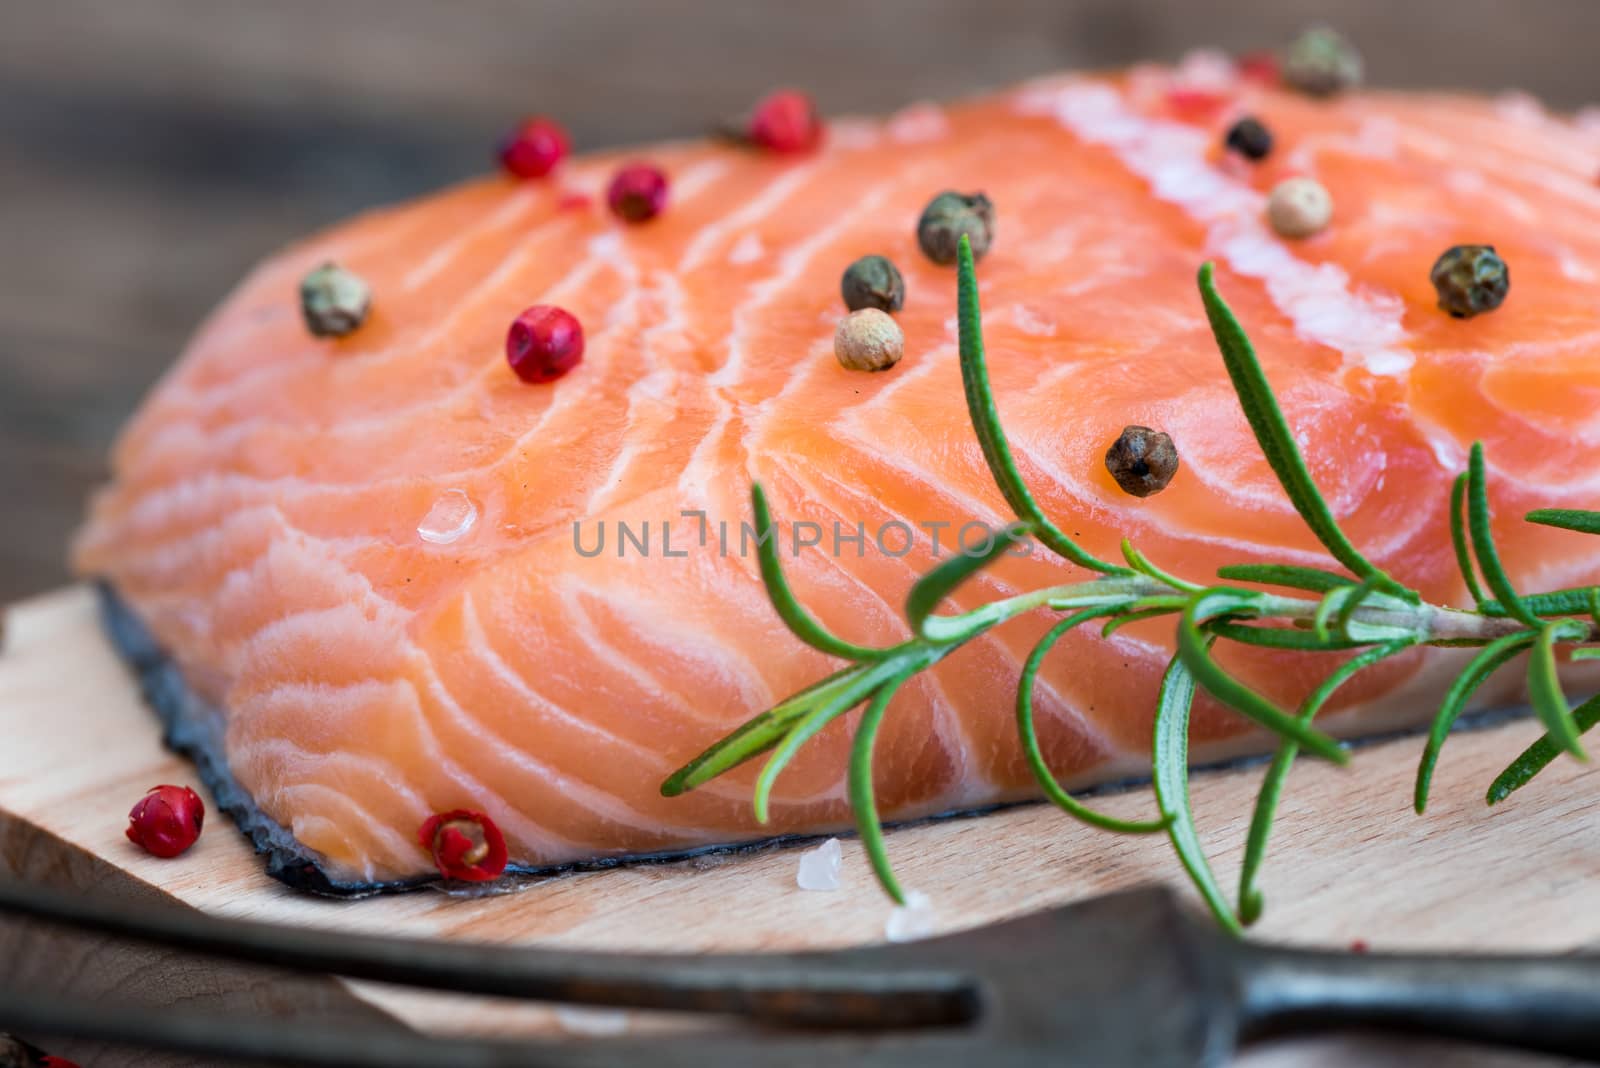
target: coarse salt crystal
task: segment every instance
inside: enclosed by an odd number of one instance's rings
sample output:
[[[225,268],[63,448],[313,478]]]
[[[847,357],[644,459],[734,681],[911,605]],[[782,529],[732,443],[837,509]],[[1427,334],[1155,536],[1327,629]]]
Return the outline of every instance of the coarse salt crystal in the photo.
[[[417,533],[427,543],[444,545],[453,543],[471,530],[478,517],[477,508],[465,492],[459,489],[451,489],[440,495],[435,501],[427,514],[417,525]]]
[[[802,890],[833,891],[839,889],[842,858],[842,849],[838,838],[830,838],[818,846],[801,854],[797,875],[797,884]]]
[[[561,1006],[555,1009],[556,1018],[562,1029],[572,1034],[600,1037],[617,1035],[625,1032],[630,1024],[627,1011]]]
[[[905,894],[905,904],[894,907],[885,923],[885,936],[891,942],[909,942],[929,937],[935,931],[935,915],[931,901],[925,893],[913,890]]]

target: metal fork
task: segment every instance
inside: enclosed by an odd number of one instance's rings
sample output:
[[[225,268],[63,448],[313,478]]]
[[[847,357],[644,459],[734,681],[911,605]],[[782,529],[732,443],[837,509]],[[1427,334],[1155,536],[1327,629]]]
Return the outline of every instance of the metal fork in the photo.
[[[1347,1028],[1381,1029],[1462,1039],[1600,1061],[1600,957],[1358,955],[1277,948],[1231,938],[1158,887],[1107,896],[967,932],[909,944],[826,952],[690,956],[537,950],[351,935],[213,918],[181,908],[135,909],[0,879],[0,912],[257,964],[456,992],[575,1004],[732,1015],[765,1028],[541,1043],[429,1038],[391,1029],[306,1027],[288,1022],[58,1000],[28,991],[0,988],[0,1030],[124,1043],[251,1062],[353,1068],[488,1068],[665,1066],[776,1068],[824,1063],[910,1068],[1029,1065],[1166,1068],[1221,1065],[1239,1043],[1274,1034]]]

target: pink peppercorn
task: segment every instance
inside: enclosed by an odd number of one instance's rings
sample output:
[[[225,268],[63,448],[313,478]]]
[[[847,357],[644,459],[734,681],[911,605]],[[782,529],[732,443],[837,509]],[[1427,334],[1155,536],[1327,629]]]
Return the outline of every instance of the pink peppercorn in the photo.
[[[503,874],[508,862],[508,850],[503,836],[491,818],[485,814],[466,810],[456,810],[431,816],[419,829],[419,841],[429,852],[441,876],[450,879],[478,882],[493,880]]]
[[[161,785],[151,789],[130,811],[126,837],[152,855],[163,858],[176,857],[190,848],[199,837],[203,826],[205,811],[204,802],[191,788],[169,785]]]
[[[547,383],[562,377],[580,363],[584,352],[584,335],[580,321],[562,308],[546,305],[535,305],[527,309],[512,323],[507,336],[506,351],[508,362],[519,378],[528,383]]]
[[[814,150],[821,142],[823,130],[813,99],[803,91],[785,89],[773,92],[758,103],[747,126],[747,136],[752,143],[777,153],[799,153]]]
[[[668,195],[668,180],[660,169],[650,164],[636,163],[624,167],[617,172],[608,189],[608,204],[613,213],[629,223],[640,223],[654,218],[665,208]]]
[[[502,141],[499,151],[500,161],[507,172],[521,178],[540,178],[548,175],[570,151],[570,139],[565,129],[558,123],[545,117],[535,117],[523,121]]]

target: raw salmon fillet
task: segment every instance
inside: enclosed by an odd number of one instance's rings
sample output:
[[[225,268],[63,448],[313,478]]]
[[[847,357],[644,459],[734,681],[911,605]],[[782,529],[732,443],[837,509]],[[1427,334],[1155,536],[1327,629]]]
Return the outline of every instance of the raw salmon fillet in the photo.
[[[1448,488],[1474,438],[1486,441],[1497,530],[1511,576],[1528,591],[1600,580],[1600,555],[1583,536],[1522,523],[1528,508],[1593,506],[1600,451],[1600,134],[1521,99],[1361,92],[1322,102],[1245,81],[1218,57],[1173,68],[1050,78],[948,108],[923,104],[881,121],[836,119],[820,152],[793,158],[704,141],[573,160],[545,182],[493,177],[352,221],[263,263],[213,315],[127,428],[75,552],[79,570],[104,582],[181,676],[192,718],[268,844],[339,890],[408,882],[433,874],[416,829],[435,811],[474,808],[499,823],[517,870],[684,850],[849,825],[843,773],[854,714],[809,745],[779,781],[767,827],[750,815],[751,766],[677,799],[658,792],[671,771],[750,716],[839,666],[784,630],[740,541],[753,479],[767,487],[797,595],[833,632],[859,644],[903,641],[905,592],[968,523],[1009,521],[968,422],[957,365],[954,272],[922,257],[913,234],[920,209],[940,190],[984,191],[996,205],[997,239],[978,269],[997,403],[1025,476],[1047,512],[1103,559],[1125,534],[1159,565],[1202,582],[1230,562],[1326,563],[1254,445],[1207,327],[1193,279],[1204,259],[1255,342],[1319,484],[1354,542],[1378,564],[1440,603],[1465,603],[1447,535]],[[1011,703],[1021,661],[1049,622],[1043,614],[1002,627],[901,688],[877,742],[878,799],[892,820],[975,808],[1036,794],[1017,741]],[[1039,679],[1039,728],[1048,762],[1074,788],[1146,773],[1155,693],[1174,644],[1171,619],[1063,640]],[[889,255],[906,275],[905,359],[881,375],[843,370],[832,354],[842,268],[867,252]],[[1431,650],[1392,659],[1343,691],[1325,726],[1353,736],[1428,718],[1459,659]],[[503,356],[507,325],[536,302],[565,306],[587,329],[585,362],[552,385],[520,382]],[[1457,243],[1492,243],[1511,267],[1512,291],[1498,311],[1461,321],[1438,309],[1428,270]],[[372,318],[345,340],[313,339],[299,320],[298,279],[332,259],[372,284]],[[1101,458],[1126,423],[1162,428],[1175,438],[1183,465],[1168,490],[1142,501],[1118,490]],[[1266,191],[1294,173],[1317,177],[1336,203],[1332,227],[1309,241],[1279,240],[1264,221]],[[625,226],[603,209],[608,175],[633,158],[657,162],[673,181],[669,208],[649,224]],[[964,585],[948,608],[965,608],[1023,588],[1091,577],[1038,549]],[[1291,703],[1332,666],[1329,658],[1231,650],[1231,668],[1273,698]],[[1244,720],[1202,700],[1194,713],[1194,760],[1216,761],[1273,744]],[[1259,165],[1224,156],[1221,135],[1244,112],[1262,118],[1278,145]],[[817,523],[823,543],[791,554],[793,523]],[[1509,681],[1486,700],[1515,700]]]

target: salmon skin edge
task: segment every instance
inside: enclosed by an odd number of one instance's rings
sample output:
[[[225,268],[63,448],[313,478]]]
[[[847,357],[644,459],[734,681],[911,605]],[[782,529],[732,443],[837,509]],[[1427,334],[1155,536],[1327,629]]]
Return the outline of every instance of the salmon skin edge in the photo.
[[[211,704],[193,693],[175,661],[161,647],[149,629],[108,581],[95,581],[103,628],[120,658],[137,677],[142,698],[163,726],[163,742],[168,748],[190,761],[221,812],[229,817],[265,860],[266,874],[295,890],[329,898],[350,899],[436,887],[459,889],[463,886],[432,874],[394,881],[368,882],[337,880],[325,871],[320,856],[300,843],[288,829],[261,810],[229,768],[220,731],[225,719]],[[545,866],[508,865],[504,876],[489,884],[467,884],[469,890],[502,892],[519,877],[534,880],[562,874],[604,870],[623,866],[680,862],[710,855],[735,855],[811,842],[829,835],[789,834],[750,841],[700,846],[688,849],[597,858]],[[933,818],[983,814],[992,808],[944,814]]]

